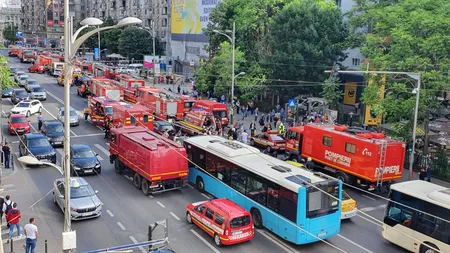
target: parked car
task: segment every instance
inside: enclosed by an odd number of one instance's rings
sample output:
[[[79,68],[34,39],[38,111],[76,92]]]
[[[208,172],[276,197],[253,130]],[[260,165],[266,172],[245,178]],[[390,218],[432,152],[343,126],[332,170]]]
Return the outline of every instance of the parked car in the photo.
[[[98,191],[94,191],[89,183],[85,179],[81,177],[75,178],[70,178],[71,185],[70,186],[70,212],[71,220],[82,220],[86,219],[95,218],[101,216],[102,206],[103,204],[100,200],[97,195]],[[53,200],[60,208],[64,213],[65,207],[65,195],[64,178],[61,178],[54,181],[53,192]]]
[[[31,116],[31,115],[42,111],[42,104],[37,100],[25,100],[27,101],[22,101],[15,105],[11,110],[11,114],[23,114],[27,117]]]
[[[73,108],[70,108],[70,125],[73,126],[78,126],[79,124],[79,116]],[[60,107],[58,111],[57,118],[63,125],[64,123],[64,107]]]
[[[14,76],[16,74],[17,70],[17,68],[10,67],[10,76]]]
[[[13,89],[13,92],[11,98],[11,102],[15,104],[19,103],[20,101],[24,101],[29,99],[29,95],[27,91],[25,89],[21,88],[17,89]]]
[[[43,65],[35,64],[31,66],[28,69],[29,72],[32,73],[39,73],[41,74],[45,72],[45,69]]]
[[[39,133],[29,133],[22,136],[22,140],[19,143],[19,155],[22,156],[29,155],[30,153],[38,159],[37,160],[50,162],[56,164],[56,153],[54,149],[48,140],[43,134]]]
[[[62,123],[58,121],[44,121],[42,126],[41,131],[47,138],[52,146],[63,145],[64,143],[64,129]]]
[[[9,132],[11,135],[20,134],[30,133],[30,129],[31,129],[29,121],[24,114],[14,114],[10,116],[8,123],[8,128]]]
[[[71,151],[70,149],[71,155],[71,174],[74,176],[79,176],[81,173],[82,175],[89,174],[101,174],[101,164],[98,158],[98,154],[94,153],[88,145],[82,145],[78,144],[76,145],[71,145]]]
[[[47,98],[46,90],[44,88],[37,84],[33,85],[31,87],[30,99],[44,100],[48,99]]]
[[[6,98],[11,97],[13,93],[13,89],[11,88],[7,88],[9,89],[2,89],[2,98]]]
[[[23,71],[16,71],[15,75],[14,76],[14,80],[15,82],[19,82],[20,76],[23,75],[29,76]]]
[[[26,84],[28,79],[29,79],[29,76],[27,75],[23,75],[19,76],[18,86],[19,85],[21,87],[25,87]]]
[[[275,130],[273,131],[261,133],[250,138],[250,145],[252,146],[256,146],[264,148],[267,148],[269,145],[271,149],[274,149],[278,151],[282,151],[285,150],[286,141],[282,135],[278,133],[279,132]]]
[[[27,79],[25,84],[24,86],[25,90],[28,90],[26,91],[31,92],[31,86],[34,85],[38,85],[38,82],[36,80],[32,79]]]

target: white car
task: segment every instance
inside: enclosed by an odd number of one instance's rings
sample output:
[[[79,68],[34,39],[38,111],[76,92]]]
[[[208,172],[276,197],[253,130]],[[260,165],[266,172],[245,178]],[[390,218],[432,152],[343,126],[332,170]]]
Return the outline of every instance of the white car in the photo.
[[[23,114],[27,116],[28,117],[36,113],[41,112],[43,107],[40,101],[38,100],[25,100],[27,101],[22,101],[20,102],[11,109],[11,114]]]

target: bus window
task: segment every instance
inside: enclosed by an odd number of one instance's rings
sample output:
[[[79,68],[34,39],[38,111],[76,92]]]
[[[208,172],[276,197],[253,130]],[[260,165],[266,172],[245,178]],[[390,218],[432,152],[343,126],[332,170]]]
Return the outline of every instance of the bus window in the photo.
[[[243,194],[245,194],[246,190],[247,175],[242,172],[245,172],[241,169],[237,169],[233,171],[232,170],[231,179],[231,184],[230,186],[239,192]]]
[[[250,198],[265,206],[266,205],[267,191],[267,186],[264,182],[263,179],[253,176],[249,176],[247,182],[247,193],[246,195]]]
[[[412,212],[410,209],[403,206],[391,203],[388,209],[388,219],[391,220],[390,225],[394,225],[394,223],[399,223],[403,225],[408,227],[411,225],[412,219]]]

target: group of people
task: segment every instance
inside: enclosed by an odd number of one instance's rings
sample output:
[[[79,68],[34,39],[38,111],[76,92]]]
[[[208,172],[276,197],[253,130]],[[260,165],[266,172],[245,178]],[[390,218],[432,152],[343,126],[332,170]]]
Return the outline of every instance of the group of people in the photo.
[[[421,168],[421,171],[419,173],[419,179],[425,181],[425,180],[429,182],[431,182],[431,178],[432,170],[431,166],[428,163],[426,167],[427,168]]]
[[[0,221],[1,223],[4,215],[7,223],[7,228],[9,228],[8,238],[8,242],[11,242],[13,233],[16,227],[18,237],[22,237],[20,226],[20,219],[22,218],[22,214],[18,208],[18,204],[12,201],[10,196],[8,195],[4,199],[0,198],[1,205],[2,207],[0,211]],[[29,218],[29,223],[23,227],[26,239],[25,244],[25,253],[34,253],[37,242],[38,234],[38,229],[35,223],[35,218]]]

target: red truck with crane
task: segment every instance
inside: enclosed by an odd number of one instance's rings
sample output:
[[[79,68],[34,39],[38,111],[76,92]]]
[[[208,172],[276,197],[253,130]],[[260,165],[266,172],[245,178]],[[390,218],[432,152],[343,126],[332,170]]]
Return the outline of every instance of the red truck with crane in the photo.
[[[179,189],[183,187],[187,186],[188,168],[188,163],[186,157],[186,151],[184,147],[153,132],[144,127],[135,126],[124,127],[111,129],[110,152],[110,163],[114,165],[115,172],[118,174],[129,174],[133,179],[133,185],[145,195]]]
[[[310,158],[314,164],[313,168],[321,169],[333,175],[344,183],[354,185],[369,190],[373,190],[384,185],[388,187],[392,183],[401,178],[404,167],[404,163],[406,143],[388,138],[381,133],[370,132],[360,128],[334,125],[308,124],[304,126],[290,127],[286,134],[286,158],[295,161],[300,161]]]

